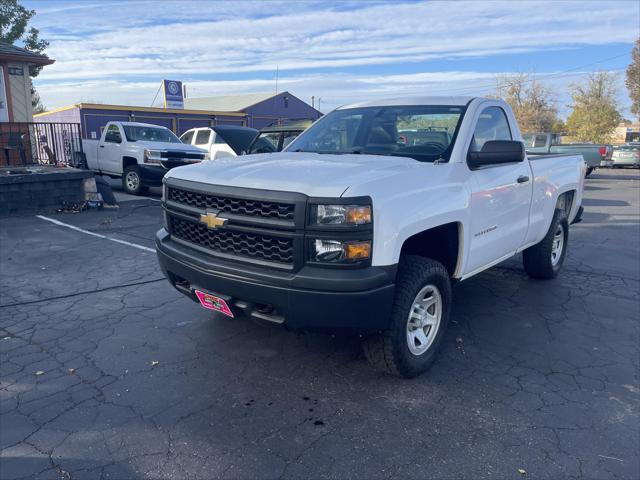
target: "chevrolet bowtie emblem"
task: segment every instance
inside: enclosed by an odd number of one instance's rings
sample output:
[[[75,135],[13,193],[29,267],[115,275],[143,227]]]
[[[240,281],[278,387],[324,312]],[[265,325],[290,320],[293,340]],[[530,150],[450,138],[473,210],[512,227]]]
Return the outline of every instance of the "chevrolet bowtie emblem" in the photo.
[[[218,212],[209,211],[205,214],[200,214],[200,222],[206,225],[210,229],[215,229],[224,226],[228,221],[228,219],[217,217]]]

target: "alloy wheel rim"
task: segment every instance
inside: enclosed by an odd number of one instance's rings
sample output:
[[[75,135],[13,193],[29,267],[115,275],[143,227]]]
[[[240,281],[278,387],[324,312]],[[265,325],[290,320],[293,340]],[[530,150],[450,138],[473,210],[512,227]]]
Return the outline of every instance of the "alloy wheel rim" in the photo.
[[[551,262],[554,267],[558,265],[562,256],[562,252],[564,243],[564,228],[560,223],[554,235],[551,252]]]
[[[424,354],[430,347],[433,343],[438,332],[441,321],[442,313],[442,297],[440,291],[435,285],[429,284],[422,288],[416,296],[410,308],[406,328],[406,335],[408,347],[412,354],[418,356]]]
[[[126,176],[126,180],[127,186],[130,190],[135,190],[138,188],[139,184],[139,180],[138,175],[134,172],[128,172]]]

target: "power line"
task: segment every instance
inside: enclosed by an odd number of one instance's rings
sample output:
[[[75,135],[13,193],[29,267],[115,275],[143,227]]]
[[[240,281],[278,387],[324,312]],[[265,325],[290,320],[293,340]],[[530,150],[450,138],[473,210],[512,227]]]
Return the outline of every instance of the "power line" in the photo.
[[[603,63],[626,56],[629,54],[616,55],[618,56],[611,57],[587,64],[583,65],[559,72],[548,74],[543,74],[537,75],[533,74],[531,79],[525,81],[522,83],[531,83],[540,80],[547,80],[551,78],[561,77],[573,72],[602,63]],[[495,86],[495,83],[491,84],[487,84],[481,87]],[[469,86],[462,89],[465,90],[469,90]],[[585,72],[578,72],[581,74]]]
[[[554,73],[533,75],[534,77],[522,83],[528,83],[538,81],[545,81],[551,78],[567,76],[573,72],[602,63],[628,56],[630,54],[622,54],[603,59],[583,65],[559,72]],[[473,87],[466,86],[464,87],[440,89],[434,90],[429,88],[428,92],[423,91],[425,90],[408,92],[403,90],[403,95],[447,92],[464,94],[466,92],[474,92],[480,89],[496,86],[495,79],[492,83],[480,84]],[[325,102],[327,98],[333,99],[346,98],[353,98],[353,95],[331,95],[328,97],[324,96]],[[379,93],[375,93],[367,94],[367,96],[389,96],[394,94],[391,92]],[[582,74],[582,71],[577,74]],[[575,75],[576,73],[571,74]]]

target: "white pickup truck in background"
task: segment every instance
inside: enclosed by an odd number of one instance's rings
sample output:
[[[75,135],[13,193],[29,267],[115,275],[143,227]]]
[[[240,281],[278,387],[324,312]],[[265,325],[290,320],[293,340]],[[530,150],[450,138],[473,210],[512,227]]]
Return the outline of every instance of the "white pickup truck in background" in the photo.
[[[184,144],[167,128],[155,125],[132,122],[108,122],[99,140],[82,140],[87,167],[99,174],[122,179],[123,188],[128,193],[136,195],[143,193],[151,186],[160,186],[163,177],[168,170],[177,166],[200,162],[205,158],[206,152],[201,149]]]
[[[449,322],[453,282],[464,280],[522,251],[525,271],[536,280],[556,277],[567,252],[569,225],[580,219],[586,165],[581,155],[544,155],[528,159],[515,117],[507,103],[494,99],[458,97],[397,99],[344,106],[325,115],[280,153],[248,155],[185,167],[167,173],[164,182],[165,225],[156,236],[157,254],[165,275],[176,289],[208,308],[233,316],[238,314],[300,330],[352,330],[362,335],[365,354],[372,364],[385,371],[408,378],[423,372],[431,364]]]

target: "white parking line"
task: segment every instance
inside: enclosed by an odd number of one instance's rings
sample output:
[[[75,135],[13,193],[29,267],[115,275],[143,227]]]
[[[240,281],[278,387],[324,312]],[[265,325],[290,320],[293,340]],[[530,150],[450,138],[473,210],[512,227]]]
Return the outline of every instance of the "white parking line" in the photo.
[[[86,234],[96,237],[112,241],[118,243],[126,245],[146,251],[155,253],[155,249],[134,243],[122,240],[104,235],[93,232],[68,224],[59,221],[54,219],[39,215],[36,215],[37,218],[50,222],[56,225],[61,226]]]

